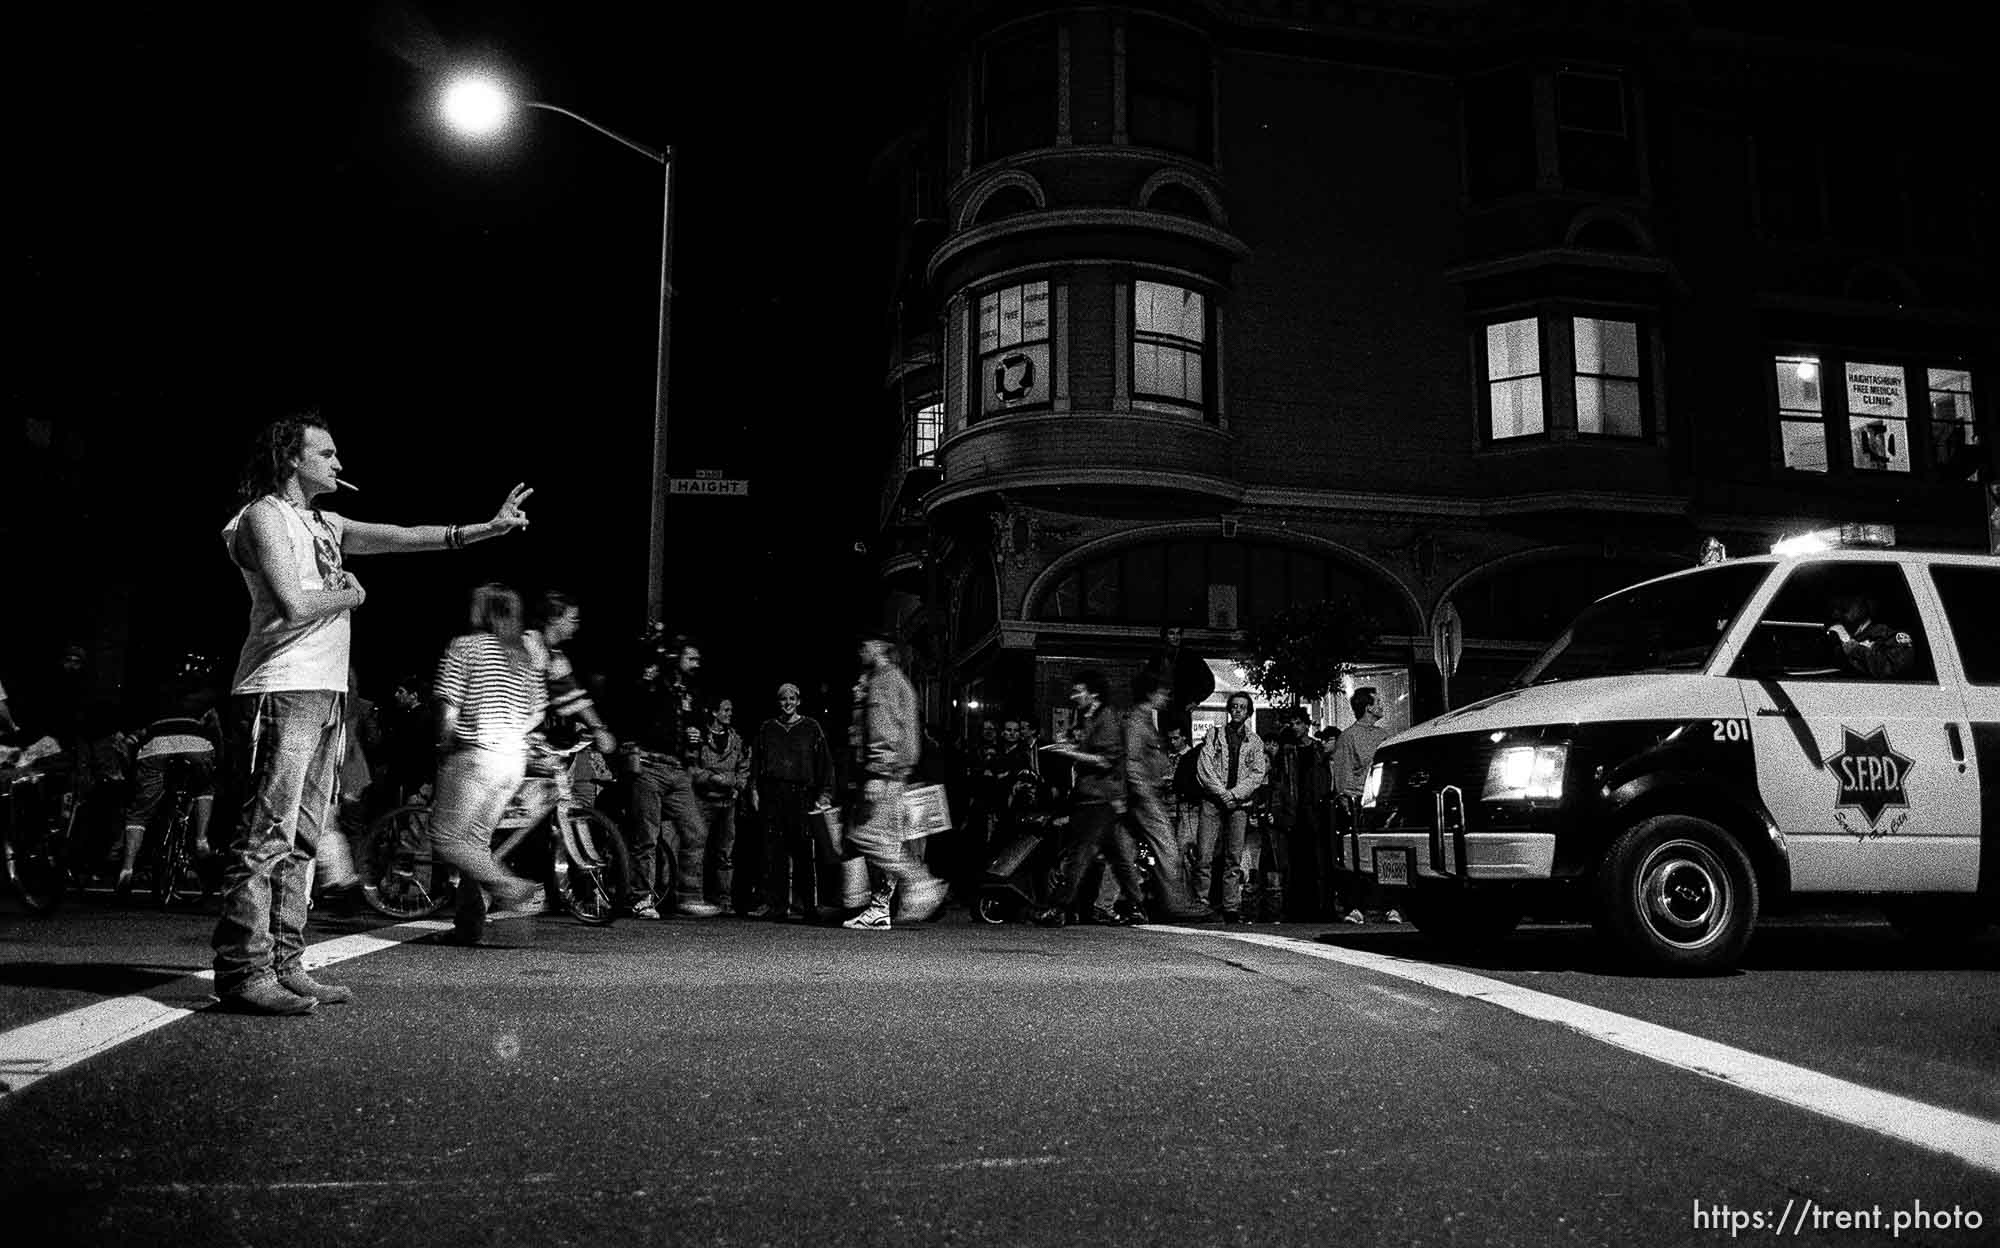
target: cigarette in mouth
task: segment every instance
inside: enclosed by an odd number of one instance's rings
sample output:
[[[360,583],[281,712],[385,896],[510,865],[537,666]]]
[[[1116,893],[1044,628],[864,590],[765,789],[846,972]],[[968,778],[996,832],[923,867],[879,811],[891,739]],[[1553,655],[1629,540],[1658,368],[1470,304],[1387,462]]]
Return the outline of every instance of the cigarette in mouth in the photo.
[[[343,489],[355,492],[358,492],[358,488],[348,481],[335,477],[336,485]]]

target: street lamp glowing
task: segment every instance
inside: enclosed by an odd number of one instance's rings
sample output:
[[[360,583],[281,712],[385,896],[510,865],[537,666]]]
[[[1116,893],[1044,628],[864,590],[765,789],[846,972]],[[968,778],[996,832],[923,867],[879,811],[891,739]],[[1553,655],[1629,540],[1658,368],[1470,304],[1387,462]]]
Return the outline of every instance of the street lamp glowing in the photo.
[[[494,134],[506,125],[513,111],[514,101],[505,89],[491,79],[474,76],[455,79],[446,87],[441,100],[442,115],[449,126],[461,133],[474,137],[485,137]]]

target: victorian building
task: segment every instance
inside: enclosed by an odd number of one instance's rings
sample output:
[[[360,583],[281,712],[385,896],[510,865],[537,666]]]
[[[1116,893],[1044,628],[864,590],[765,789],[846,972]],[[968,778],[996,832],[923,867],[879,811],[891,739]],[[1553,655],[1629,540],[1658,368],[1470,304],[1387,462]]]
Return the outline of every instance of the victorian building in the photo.
[[[1602,592],[1692,563],[1709,536],[1739,554],[1835,521],[1888,521],[1904,544],[1986,548],[1995,332],[1991,145],[1978,138],[1970,57],[1832,20],[1771,32],[1735,26],[1737,6],[1658,0],[1589,4],[1452,0],[1208,0],[1174,4],[913,4],[909,64],[927,91],[880,168],[899,226],[883,442],[881,578],[934,717],[974,719],[973,704],[1048,719],[1080,665],[1129,676],[1173,624],[1225,670],[1249,621],[1286,605],[1330,599],[1370,611],[1382,634],[1359,677],[1391,694],[1405,723],[1496,690],[1580,607]]]

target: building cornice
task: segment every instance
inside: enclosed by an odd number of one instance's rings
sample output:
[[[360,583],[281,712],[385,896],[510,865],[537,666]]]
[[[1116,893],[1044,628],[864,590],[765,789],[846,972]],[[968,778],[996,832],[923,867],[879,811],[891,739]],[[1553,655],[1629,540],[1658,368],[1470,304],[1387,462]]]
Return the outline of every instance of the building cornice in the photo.
[[[1096,208],[1052,209],[1023,214],[978,226],[948,238],[932,255],[926,266],[926,281],[934,284],[941,269],[962,255],[1005,240],[1059,231],[1110,228],[1176,236],[1204,245],[1239,261],[1249,258],[1250,248],[1234,235],[1212,225],[1169,214],[1129,208]]]
[[[1394,515],[1469,520],[1568,511],[1589,511],[1648,515],[1684,516],[1690,513],[1687,500],[1677,496],[1635,495],[1602,491],[1548,491],[1484,499],[1456,497],[1274,487],[1248,487],[1243,492],[1240,505],[1249,508],[1371,515]]]

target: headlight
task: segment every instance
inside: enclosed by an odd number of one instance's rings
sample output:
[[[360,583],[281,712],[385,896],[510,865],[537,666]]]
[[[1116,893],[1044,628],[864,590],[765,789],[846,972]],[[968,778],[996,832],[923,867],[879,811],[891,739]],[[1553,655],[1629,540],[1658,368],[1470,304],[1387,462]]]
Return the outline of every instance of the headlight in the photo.
[[[1378,795],[1382,783],[1384,768],[1383,763],[1374,763],[1370,769],[1361,798],[1361,806],[1373,806]]]
[[[1567,753],[1567,745],[1510,746],[1498,751],[1492,756],[1481,800],[1560,799],[1562,792]]]

